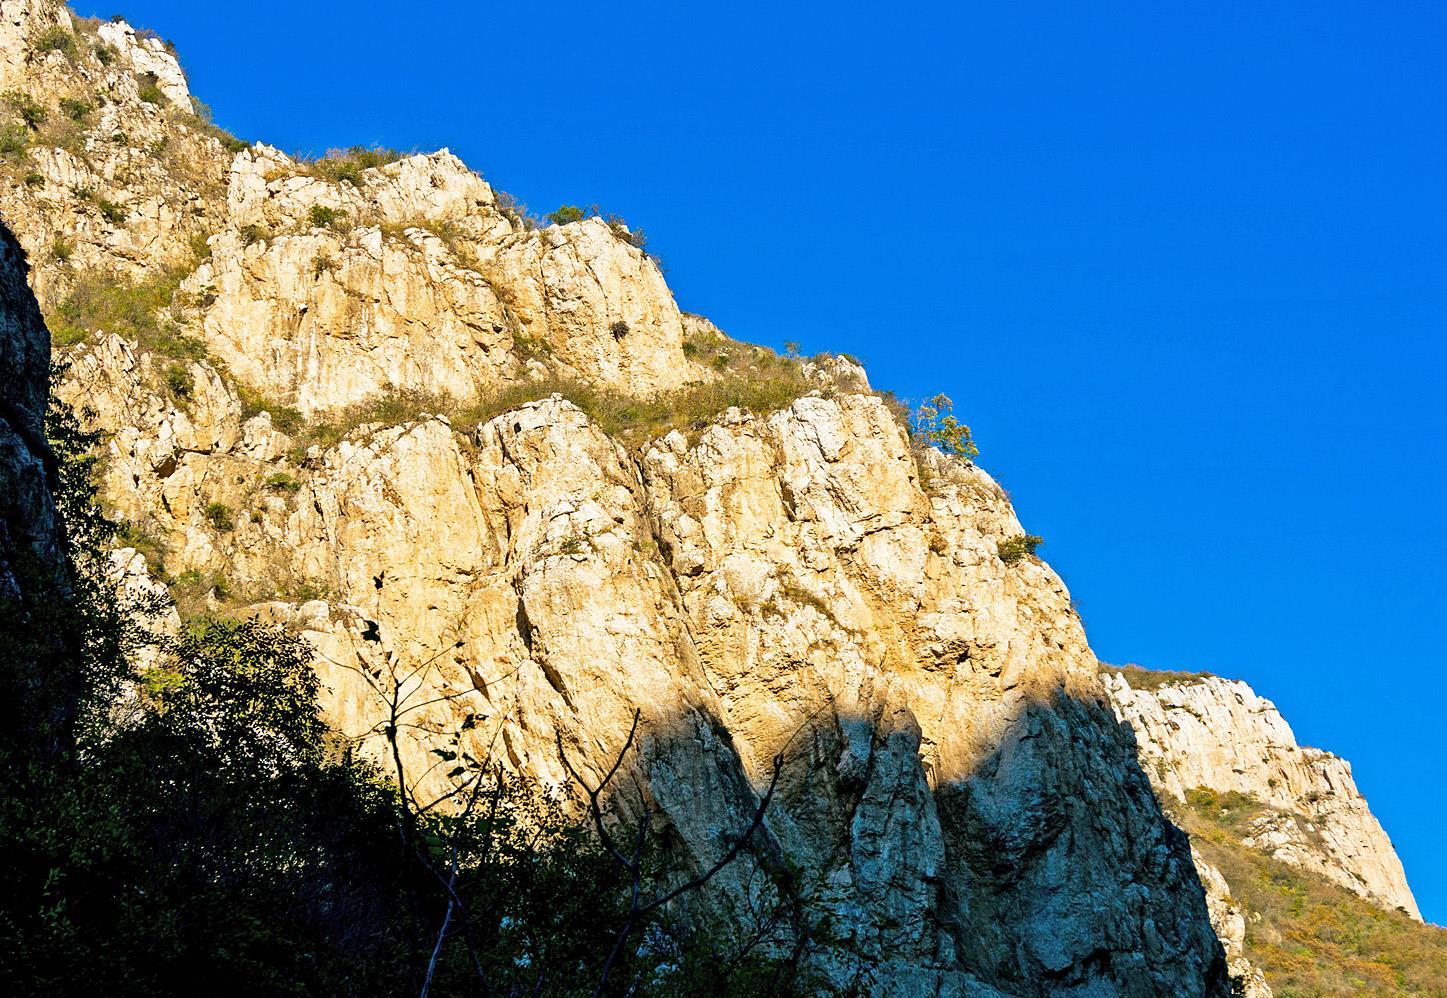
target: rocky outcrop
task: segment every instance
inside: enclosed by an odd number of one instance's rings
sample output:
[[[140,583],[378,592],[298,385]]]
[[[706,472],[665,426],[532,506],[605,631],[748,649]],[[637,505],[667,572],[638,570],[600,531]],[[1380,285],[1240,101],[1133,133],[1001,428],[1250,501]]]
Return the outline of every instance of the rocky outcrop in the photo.
[[[469,403],[490,386],[548,372],[642,392],[669,390],[702,373],[683,357],[681,316],[654,262],[597,218],[541,230],[525,228],[502,213],[490,186],[447,152],[410,157],[362,172],[343,184],[307,174],[306,167],[265,146],[239,156],[231,169],[227,227],[210,241],[211,255],[186,284],[205,305],[196,319],[197,329],[243,380],[308,412],[336,407],[391,389],[420,389]]]
[[[423,772],[436,736],[475,716],[463,744],[546,781],[562,782],[557,739],[595,776],[622,743],[635,710],[642,710],[646,746],[636,763],[640,782],[698,863],[718,855],[722,833],[743,823],[776,755],[787,760],[765,850],[738,868],[718,904],[742,917],[747,891],[802,906],[817,969],[839,987],[855,980],[903,992],[1047,994],[1106,987],[1142,996],[1185,981],[1204,992],[1218,980],[1217,950],[1184,841],[1161,817],[1126,739],[1101,700],[1092,658],[1059,578],[1035,560],[1007,567],[995,547],[1021,529],[1000,489],[978,468],[926,453],[932,491],[921,490],[913,452],[890,411],[872,394],[811,395],[768,417],[733,411],[692,439],[678,430],[633,453],[613,441],[573,404],[554,396],[471,427],[433,415],[399,426],[361,426],[337,446],[312,450],[298,463],[265,413],[245,421],[226,381],[198,362],[187,413],[165,397],[145,359],[114,338],[78,354],[67,388],[127,429],[112,441],[106,489],[116,507],[163,538],[168,572],[219,579],[256,612],[292,624],[318,646],[332,723],[360,743],[375,745],[390,695],[413,703],[407,765]],[[805,871],[785,895],[769,875],[781,868]],[[223,529],[208,518],[217,503],[235,513]]]
[[[1133,688],[1125,673],[1109,672],[1103,677],[1115,712],[1136,731],[1141,764],[1162,796],[1183,800],[1193,788],[1244,794],[1267,806],[1268,810],[1255,820],[1244,844],[1286,862],[1315,872],[1386,908],[1399,908],[1421,919],[1394,847],[1354,783],[1349,762],[1327,752],[1297,745],[1290,727],[1274,705],[1241,682],[1212,677],[1165,684],[1153,690]]]
[[[115,52],[120,63],[148,83],[152,83],[171,104],[185,112],[194,112],[187,80],[174,54],[163,40],[151,34],[139,33],[123,20],[113,20],[96,27],[96,34],[101,44],[110,46]]]

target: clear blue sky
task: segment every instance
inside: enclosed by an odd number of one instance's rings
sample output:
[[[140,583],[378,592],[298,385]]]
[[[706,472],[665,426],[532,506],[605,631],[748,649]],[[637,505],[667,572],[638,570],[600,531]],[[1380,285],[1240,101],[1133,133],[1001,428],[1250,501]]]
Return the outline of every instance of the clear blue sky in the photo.
[[[1447,6],[1437,2],[936,4],[428,3],[121,0],[106,8],[177,41],[197,92],[232,131],[295,151],[358,143],[450,149],[537,210],[594,201],[646,228],[682,304],[744,339],[859,354],[877,384],[914,399],[943,389],[977,433],[984,465],[1001,480],[1080,602],[1096,652],[1105,660],[1202,669],[1246,679],[1281,706],[1302,741],[1342,753],[1400,850],[1424,913],[1447,923],[1444,634],[1447,316]]]

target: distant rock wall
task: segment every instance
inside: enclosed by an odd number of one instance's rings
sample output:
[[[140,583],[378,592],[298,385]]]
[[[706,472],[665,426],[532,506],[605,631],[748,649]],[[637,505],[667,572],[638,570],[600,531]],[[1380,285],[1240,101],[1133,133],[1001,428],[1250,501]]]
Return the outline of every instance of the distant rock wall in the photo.
[[[1134,689],[1122,673],[1105,673],[1106,688],[1116,714],[1135,729],[1141,764],[1160,794],[1184,800],[1187,792],[1195,787],[1246,794],[1274,809],[1257,820],[1246,844],[1290,864],[1311,870],[1384,907],[1400,908],[1420,920],[1420,915],[1392,843],[1355,786],[1349,762],[1325,751],[1298,746],[1290,727],[1274,705],[1242,682],[1210,677],[1183,683],[1171,683],[1154,690]]]

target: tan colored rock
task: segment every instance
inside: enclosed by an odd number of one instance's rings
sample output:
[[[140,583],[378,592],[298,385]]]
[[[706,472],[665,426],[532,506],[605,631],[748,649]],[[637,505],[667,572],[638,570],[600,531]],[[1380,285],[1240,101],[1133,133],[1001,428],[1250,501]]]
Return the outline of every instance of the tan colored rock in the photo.
[[[634,459],[561,398],[537,402],[472,429],[435,416],[399,427],[361,427],[345,441],[293,465],[261,416],[245,423],[228,388],[198,365],[188,414],[154,390],[155,364],[112,340],[78,353],[68,389],[130,427],[112,440],[106,491],[164,538],[168,570],[218,574],[268,617],[295,625],[318,646],[331,720],[382,760],[380,730],[393,677],[429,661],[401,690],[412,710],[403,753],[410,772],[425,774],[436,738],[474,716],[467,747],[546,781],[562,782],[556,739],[594,776],[622,743],[634,710],[644,712],[638,778],[700,863],[719,853],[725,833],[745,821],[776,753],[788,759],[778,804],[768,819],[770,850],[799,870],[813,924],[851,927],[817,955],[819,969],[838,982],[859,978],[892,992],[1030,993],[1040,980],[1125,981],[1123,993],[1152,994],[1150,982],[1211,974],[1211,939],[1188,856],[1178,850],[1099,695],[1088,647],[1059,578],[1033,559],[1006,567],[994,548],[1021,529],[1001,491],[980,469],[928,455],[933,492],[923,493],[904,433],[873,395],[809,396],[767,419],[731,412],[692,443],[675,432]],[[734,869],[714,903],[742,918],[741,897],[763,857]],[[232,530],[214,530],[204,512],[215,501],[235,510]],[[1108,972],[1082,960],[1104,946],[1126,961]],[[1149,945],[1132,934],[1145,916],[1161,928]],[[262,483],[282,471],[297,488],[273,492]],[[1169,886],[1147,895],[1126,887],[1136,879]],[[324,599],[292,603],[305,590]]]
[[[1275,706],[1244,683],[1209,676],[1193,682],[1165,685],[1153,691],[1135,690],[1121,673],[1106,673],[1104,678],[1116,714],[1135,729],[1142,765],[1160,792],[1183,801],[1188,790],[1197,787],[1245,794],[1276,810],[1262,817],[1246,843],[1282,861],[1313,871],[1386,908],[1400,908],[1420,921],[1420,915],[1392,844],[1355,785],[1348,761],[1318,749],[1298,746],[1290,727]]]
[[[116,48],[119,58],[136,73],[154,78],[157,87],[167,100],[183,111],[189,113],[193,110],[190,93],[185,76],[174,54],[168,50],[164,42],[157,37],[138,35],[135,29],[124,21],[112,20],[99,26],[96,32],[102,42]]]
[[[4,183],[0,185],[0,214],[25,246],[36,268],[31,282],[43,306],[50,307],[64,297],[78,276],[92,271],[112,273],[125,280],[142,279],[193,261],[193,242],[218,227],[223,208],[225,174],[230,157],[217,138],[194,118],[189,92],[176,59],[157,38],[141,38],[124,22],[94,26],[73,17],[56,0],[5,0],[0,5],[0,91],[23,92],[47,110],[47,122],[24,155],[3,166]],[[46,30],[69,30],[75,39],[74,52],[40,51],[36,44]],[[159,105],[141,100],[142,84],[153,75],[164,98]],[[77,101],[90,109],[74,122],[59,107],[62,98]],[[107,65],[95,56],[97,46],[111,46],[116,54]],[[30,172],[42,179],[40,187],[20,182]]]

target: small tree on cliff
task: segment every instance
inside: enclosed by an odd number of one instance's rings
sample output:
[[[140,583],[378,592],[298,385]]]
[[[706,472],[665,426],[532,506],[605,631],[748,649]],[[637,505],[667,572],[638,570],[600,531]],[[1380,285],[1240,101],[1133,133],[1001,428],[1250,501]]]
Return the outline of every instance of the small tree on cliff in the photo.
[[[958,420],[953,414],[953,403],[949,397],[941,393],[920,405],[911,415],[910,430],[915,439],[928,446],[935,446],[943,452],[969,460],[977,456],[979,452],[973,440],[970,428]]]

